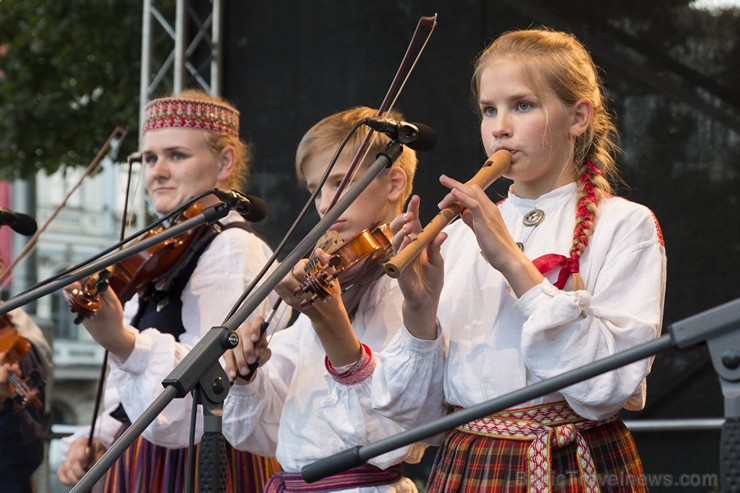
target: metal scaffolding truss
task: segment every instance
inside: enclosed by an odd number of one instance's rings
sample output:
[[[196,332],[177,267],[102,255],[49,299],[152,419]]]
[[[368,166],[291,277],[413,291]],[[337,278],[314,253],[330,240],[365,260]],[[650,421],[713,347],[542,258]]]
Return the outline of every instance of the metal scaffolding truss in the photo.
[[[143,0],[143,11],[141,74],[140,99],[140,123],[144,107],[149,100],[166,92],[179,92],[186,88],[198,87],[213,95],[220,95],[222,87],[223,0],[210,0],[206,2],[195,0],[177,0],[173,1]]]

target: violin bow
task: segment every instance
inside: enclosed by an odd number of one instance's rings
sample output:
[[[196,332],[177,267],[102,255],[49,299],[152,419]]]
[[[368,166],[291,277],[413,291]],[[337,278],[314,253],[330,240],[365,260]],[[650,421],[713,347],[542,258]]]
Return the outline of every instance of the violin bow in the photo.
[[[379,107],[376,116],[382,116],[386,113],[391,111],[422,54],[436,26],[437,20],[437,13],[432,16],[422,16],[418,22],[406,51],[402,60],[384,98]],[[354,156],[343,178],[338,186],[337,190],[328,208],[331,209],[336,203],[349,182],[350,183],[356,172],[360,162],[364,159],[372,134],[375,130],[369,129]],[[410,60],[417,41],[423,28],[429,29],[425,39],[418,52],[411,66],[404,76],[404,72]]]
[[[95,457],[94,436],[101,403],[104,391],[104,385],[107,372],[107,368],[109,352],[105,349],[102,361],[97,385],[91,422],[85,452],[88,460],[87,462],[88,468],[94,463]],[[124,202],[124,206],[119,234],[119,241],[122,241],[125,237],[128,213],[128,207],[131,195],[132,170],[134,162],[141,162],[141,156],[137,154],[128,159],[127,183]]]
[[[425,48],[436,26],[437,13],[432,16],[422,16],[418,22],[400,65],[380,106],[376,116],[381,116],[392,108],[404,86]],[[373,130],[369,130],[357,150],[330,203],[329,208],[333,207],[352,178],[359,164],[366,153]],[[294,223],[286,236],[282,241],[265,267],[255,278],[242,295],[243,300],[266,271],[267,265],[271,264],[282,249],[296,224]],[[282,301],[279,297],[269,311],[264,321],[260,326],[260,337],[264,336]],[[403,76],[423,28],[429,29],[425,39],[408,72]],[[260,363],[259,359],[255,362],[248,365],[248,371],[246,375],[238,375],[249,382]],[[230,318],[235,312],[237,306],[241,303],[240,299],[226,319]],[[308,203],[296,222],[298,222],[307,209]]]
[[[406,51],[386,94],[378,109],[376,116],[382,116],[391,111],[427,45],[436,26],[437,20],[437,13],[432,16],[422,16],[418,22]],[[359,168],[359,164],[366,158],[371,137],[376,130],[369,129],[357,149],[327,209],[331,209],[339,199],[347,186],[351,182]],[[418,40],[424,27],[429,30],[410,67],[406,70]],[[313,252],[309,256],[313,258]]]

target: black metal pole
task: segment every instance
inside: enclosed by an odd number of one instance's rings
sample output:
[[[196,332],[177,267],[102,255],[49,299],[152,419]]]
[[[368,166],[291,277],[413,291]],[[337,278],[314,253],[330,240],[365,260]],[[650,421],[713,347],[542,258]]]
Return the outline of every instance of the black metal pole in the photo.
[[[533,399],[656,354],[672,347],[682,348],[708,341],[711,352],[715,346],[717,355],[712,355],[723,385],[726,400],[725,409],[727,420],[723,428],[722,461],[722,472],[723,492],[740,492],[740,471],[738,467],[740,452],[740,298],[676,323],[668,327],[669,333],[657,339],[512,392],[418,427],[370,444],[351,448],[304,466],[301,472],[305,481],[310,483],[363,464],[370,459],[391,451],[434,436],[469,422]]]
[[[229,205],[222,203],[205,209],[198,215],[165,229],[161,232],[148,237],[99,260],[91,263],[70,274],[11,298],[0,305],[0,315],[4,314],[15,308],[23,306],[45,295],[58,290],[76,281],[97,273],[109,266],[113,265],[136,253],[140,252],[202,224],[214,222],[228,214]]]

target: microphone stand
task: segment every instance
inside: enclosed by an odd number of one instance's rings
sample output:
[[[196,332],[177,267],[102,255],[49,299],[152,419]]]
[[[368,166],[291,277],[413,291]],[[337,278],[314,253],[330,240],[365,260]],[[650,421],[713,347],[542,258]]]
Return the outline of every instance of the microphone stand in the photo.
[[[199,460],[199,492],[222,491],[224,482],[220,458],[222,404],[228,393],[226,374],[218,361],[225,351],[236,346],[239,338],[234,331],[264,301],[274,288],[292,269],[305,253],[315,246],[319,239],[377,176],[382,170],[392,165],[403,150],[401,143],[394,140],[381,151],[367,170],[314,227],[272,273],[220,327],[213,327],[195,345],[162,383],[165,389],[116,441],[70,491],[70,493],[88,492],[128,447],[175,397],[182,397],[198,386],[198,399],[204,399],[204,440],[208,438],[206,456]],[[200,471],[204,465],[208,466],[208,472]],[[220,479],[220,485],[214,485]]]
[[[203,210],[197,215],[133,244],[67,275],[17,296],[0,305],[0,314],[4,314],[15,308],[19,307],[66,286],[73,282],[89,276],[121,261],[126,258],[205,223],[212,223],[226,216],[231,208],[227,203],[220,203]],[[204,438],[206,446],[205,450],[219,450],[222,444],[211,432],[214,427],[220,430],[220,413],[213,402],[218,402],[220,390],[227,380],[225,373],[219,364],[217,369],[211,369],[211,373],[202,377],[205,382],[206,378],[211,385],[202,385],[197,395],[207,415],[204,419]],[[236,334],[220,331],[209,335],[217,341],[212,346],[223,348],[214,356],[217,360],[225,349],[235,347],[238,341]],[[201,476],[204,482],[212,481],[214,476],[206,472]],[[161,407],[156,403],[157,415],[166,406],[166,402]],[[176,391],[177,387],[169,387],[168,392]],[[214,351],[218,350],[209,346],[209,350]],[[144,432],[145,425],[138,433]],[[224,393],[221,403],[225,397]]]
[[[76,281],[97,273],[106,268],[117,263],[134,254],[140,252],[204,223],[212,223],[226,216],[229,211],[229,205],[225,203],[220,203],[204,209],[201,213],[182,222],[165,229],[159,233],[143,239],[106,257],[90,263],[86,266],[72,273],[16,296],[0,304],[0,315],[7,313],[13,309],[23,306],[44,296],[60,289]]]
[[[669,333],[654,340],[512,392],[415,428],[367,445],[354,447],[304,466],[301,472],[303,479],[310,483],[358,466],[373,458],[388,452],[434,436],[469,422],[559,390],[563,388],[656,354],[674,346],[681,349],[704,342],[708,345],[712,361],[719,376],[725,401],[725,422],[722,427],[721,447],[721,481],[723,493],[740,492],[740,390],[740,298],[673,324],[667,328]]]

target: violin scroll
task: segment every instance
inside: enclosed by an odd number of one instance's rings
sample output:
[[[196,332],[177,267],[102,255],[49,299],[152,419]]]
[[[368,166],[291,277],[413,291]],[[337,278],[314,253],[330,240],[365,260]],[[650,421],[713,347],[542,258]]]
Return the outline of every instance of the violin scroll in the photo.
[[[75,288],[70,293],[64,292],[65,299],[69,305],[71,311],[78,315],[74,320],[74,324],[80,324],[83,320],[92,316],[99,310],[101,301],[100,294],[109,287],[109,278],[111,274],[110,270],[105,269],[95,276],[91,276],[85,279],[81,288]]]
[[[115,265],[83,280],[81,287],[64,294],[70,308],[77,316],[74,322],[78,324],[94,315],[100,308],[100,295],[109,285],[122,303],[132,298],[134,294],[144,291],[166,273],[170,272],[189,250],[190,246],[204,233],[208,226],[204,224],[177,235],[129,257]],[[196,202],[186,209],[173,220],[173,225],[194,217],[202,212],[206,205],[212,205],[205,200]],[[149,230],[144,239],[160,233],[165,229],[162,225]]]

